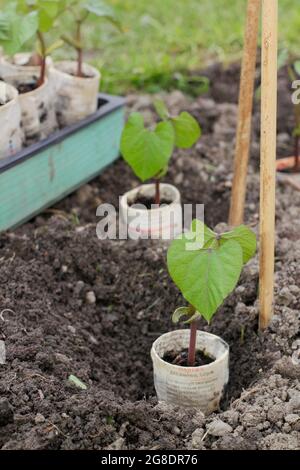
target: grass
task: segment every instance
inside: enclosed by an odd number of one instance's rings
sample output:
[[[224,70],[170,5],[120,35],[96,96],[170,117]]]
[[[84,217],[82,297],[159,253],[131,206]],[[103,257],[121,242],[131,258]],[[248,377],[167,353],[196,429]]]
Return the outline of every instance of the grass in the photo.
[[[110,0],[117,10],[126,32],[122,35],[115,34],[111,27],[95,25],[87,31],[88,44],[93,48],[92,60],[103,72],[103,89],[115,93],[124,93],[136,88],[154,92],[162,88],[185,88],[188,84],[185,78],[189,72],[200,69],[213,60],[219,60],[226,62],[240,58],[243,44],[243,33],[247,0]],[[280,18],[279,32],[280,38],[280,47],[287,47],[296,53],[300,45],[300,13],[297,0],[279,0]]]
[[[135,89],[141,89],[151,92],[174,87],[185,90],[189,88],[187,77],[191,71],[199,70],[212,61],[219,60],[226,62],[240,58],[243,44],[243,32],[247,0],[105,0],[116,8],[125,30],[124,35],[114,31],[113,27],[103,22],[92,21],[85,30],[86,48],[86,59],[100,68],[103,77],[102,90],[110,93],[123,94]],[[287,47],[296,53],[300,45],[300,11],[297,0],[279,0],[280,16],[280,47]],[[59,56],[69,55],[73,51],[61,49]],[[207,84],[200,81],[197,85],[199,91]],[[65,27],[69,21],[65,14],[63,19]],[[9,0],[0,0],[0,5],[7,2]]]

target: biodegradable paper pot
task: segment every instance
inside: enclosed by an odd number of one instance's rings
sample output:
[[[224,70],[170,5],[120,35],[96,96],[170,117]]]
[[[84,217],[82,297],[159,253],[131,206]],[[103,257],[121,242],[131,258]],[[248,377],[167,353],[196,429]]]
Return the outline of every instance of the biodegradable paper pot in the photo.
[[[46,138],[52,134],[58,127],[56,116],[55,103],[55,91],[53,82],[46,77],[45,83],[41,86],[30,92],[20,94],[19,97],[22,114],[22,127],[25,136],[26,146],[35,142]],[[16,87],[22,84],[34,83],[38,80],[40,73],[40,66],[17,65],[8,61],[4,56],[0,60],[0,75],[7,82]],[[14,59],[20,63],[26,63],[30,54],[26,53],[17,55],[18,59]],[[47,64],[51,65],[51,59],[49,59]]]
[[[120,215],[122,225],[127,227],[128,231],[128,236],[133,239],[147,238],[170,240],[182,233],[182,210],[180,193],[173,185],[161,183],[160,189],[161,198],[172,201],[170,204],[154,209],[138,208],[130,205],[135,202],[137,196],[149,198],[154,198],[155,192],[155,184],[150,184],[142,185],[128,192],[122,196],[120,203]]]
[[[22,113],[22,125],[25,135],[27,145],[46,138],[52,134],[58,128],[55,109],[54,89],[51,82],[46,78],[44,84],[32,91],[19,95],[19,97]]]
[[[203,412],[208,414],[218,409],[224,388],[228,382],[229,378],[229,346],[220,338],[212,334],[201,331],[197,331],[197,348],[216,358],[216,360],[210,364],[197,367],[185,367],[173,365],[166,362],[162,359],[164,354],[173,350],[178,351],[188,348],[190,335],[189,330],[177,330],[163,335],[156,340],[152,346],[151,355],[153,363],[154,373],[154,382],[158,400],[177,406],[198,408]]]
[[[1,83],[1,88],[3,93],[5,93],[6,97],[9,101],[4,105],[0,106],[0,121],[1,125],[0,140],[0,159],[12,156],[22,148],[22,140],[23,134],[21,130],[21,111],[18,96],[18,92],[12,85]]]
[[[19,84],[24,80],[32,79],[37,80],[40,75],[40,66],[33,66],[27,65],[31,57],[31,53],[26,52],[24,53],[19,53],[14,55],[12,59],[0,55],[0,77],[5,81],[14,85],[15,86]],[[51,57],[47,57],[47,69],[53,65]]]
[[[54,66],[51,70],[50,74],[56,85],[57,98],[56,103],[57,116],[60,126],[67,126],[75,123],[94,113],[97,108],[97,99],[100,83],[100,74],[97,69],[87,64],[83,64],[83,72],[86,77],[76,77],[77,66],[77,62],[69,61],[63,61],[54,64]]]

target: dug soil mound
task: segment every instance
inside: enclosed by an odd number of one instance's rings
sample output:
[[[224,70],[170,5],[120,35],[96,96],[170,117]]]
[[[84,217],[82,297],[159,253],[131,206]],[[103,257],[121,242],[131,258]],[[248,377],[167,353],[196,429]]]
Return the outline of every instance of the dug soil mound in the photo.
[[[118,205],[118,197],[138,183],[124,163],[120,159],[98,178],[53,208],[17,230],[0,235],[0,339],[6,343],[7,363],[0,366],[0,449],[300,449],[300,338],[299,333],[300,285],[300,223],[299,219],[300,195],[288,187],[277,187],[277,234],[275,286],[276,292],[275,316],[269,329],[263,334],[258,334],[258,258],[254,259],[246,266],[237,288],[216,315],[210,326],[203,321],[200,328],[223,337],[230,344],[230,381],[219,411],[206,418],[200,411],[179,409],[157,402],[153,385],[150,351],[152,343],[158,336],[173,328],[170,317],[175,309],[185,303],[168,276],[166,264],[167,244],[156,241],[99,241],[96,235],[96,208],[102,201]],[[205,203],[205,222],[211,226],[227,221],[232,174],[237,106],[236,93],[228,96],[217,87],[224,87],[229,75],[232,94],[237,70],[211,72],[213,81],[211,95],[194,100],[176,92],[164,96],[172,110],[190,110],[203,126],[203,136],[195,148],[187,152],[176,151],[166,180],[180,189],[184,203]],[[245,221],[257,231],[259,183],[258,165],[259,153],[258,104],[253,119],[254,124]],[[289,155],[293,146],[289,135],[292,125],[283,118],[279,123],[279,156]],[[149,96],[130,96],[128,102],[130,107],[143,112],[148,122],[155,119]],[[72,373],[87,389],[82,389],[67,379]],[[287,94],[287,82],[282,80],[282,94]],[[280,106],[279,112],[286,116],[286,106]]]

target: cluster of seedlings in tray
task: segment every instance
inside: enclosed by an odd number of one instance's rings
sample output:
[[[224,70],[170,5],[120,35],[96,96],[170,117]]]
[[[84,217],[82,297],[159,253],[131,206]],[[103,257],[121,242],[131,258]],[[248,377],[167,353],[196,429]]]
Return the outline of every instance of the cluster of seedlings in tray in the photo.
[[[1,80],[15,87],[21,96],[14,98],[21,110],[21,122],[16,123],[16,128],[14,132],[18,133],[17,126],[21,125],[23,134],[22,143],[27,145],[47,137],[60,127],[64,127],[75,123],[95,112],[98,106],[98,96],[100,81],[100,74],[98,70],[83,62],[84,40],[82,30],[83,25],[92,17],[108,21],[121,31],[120,23],[113,9],[102,0],[16,0],[8,3],[0,14],[0,45],[3,51],[0,55],[0,74]],[[76,50],[77,60],[54,63],[49,55],[65,44],[69,45]],[[10,156],[20,150],[20,138],[3,144],[4,149],[0,153],[0,158]],[[64,23],[66,15],[74,20],[74,33],[68,34],[64,32]],[[29,53],[21,52],[27,47],[33,50]],[[7,136],[12,133],[6,132]]]

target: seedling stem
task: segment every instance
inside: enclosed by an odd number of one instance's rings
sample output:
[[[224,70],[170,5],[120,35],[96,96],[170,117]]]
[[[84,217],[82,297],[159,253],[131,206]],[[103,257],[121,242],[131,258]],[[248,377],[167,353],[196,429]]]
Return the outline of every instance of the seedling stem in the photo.
[[[190,338],[188,356],[188,365],[189,367],[193,367],[195,366],[196,358],[196,350],[197,330],[198,322],[199,321],[195,320],[191,323],[190,328]]]
[[[39,30],[37,32],[37,36],[40,44],[41,64],[40,76],[37,85],[39,86],[38,87],[44,84],[45,80],[46,72],[46,65],[47,49],[43,33]]]
[[[160,204],[160,181],[159,179],[155,179],[155,204],[159,206]]]

